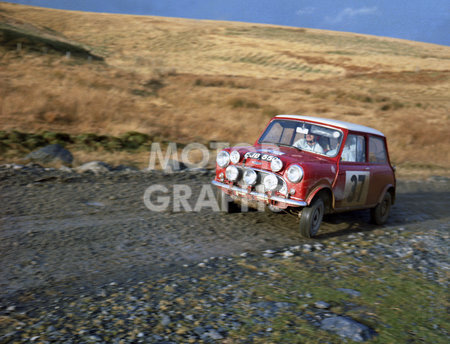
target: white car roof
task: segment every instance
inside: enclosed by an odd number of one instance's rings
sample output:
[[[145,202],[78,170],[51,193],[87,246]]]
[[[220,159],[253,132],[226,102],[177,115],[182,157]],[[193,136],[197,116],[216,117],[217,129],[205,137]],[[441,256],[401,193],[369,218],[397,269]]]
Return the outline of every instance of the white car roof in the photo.
[[[385,136],[383,133],[375,129],[361,125],[350,123],[348,122],[331,119],[317,117],[297,115],[278,115],[274,117],[280,117],[290,119],[313,121],[318,123],[322,123],[326,125],[330,125],[339,127],[354,131],[356,131],[368,133],[381,136]]]

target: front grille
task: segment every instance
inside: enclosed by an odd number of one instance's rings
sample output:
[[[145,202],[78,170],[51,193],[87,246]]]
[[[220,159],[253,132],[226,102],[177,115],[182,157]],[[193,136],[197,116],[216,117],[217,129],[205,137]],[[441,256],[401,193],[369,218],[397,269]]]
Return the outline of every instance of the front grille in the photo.
[[[252,168],[235,165],[240,171],[240,178],[237,182],[237,185],[242,188],[246,189],[249,186],[245,184],[242,178],[244,169],[250,169],[256,172],[258,176],[257,183],[253,188],[253,190],[259,193],[265,193],[265,189],[263,183],[264,177],[267,175],[274,175],[277,177],[279,187],[275,190],[277,191],[286,196],[287,196],[288,192],[287,185],[282,177],[274,173],[269,171]]]

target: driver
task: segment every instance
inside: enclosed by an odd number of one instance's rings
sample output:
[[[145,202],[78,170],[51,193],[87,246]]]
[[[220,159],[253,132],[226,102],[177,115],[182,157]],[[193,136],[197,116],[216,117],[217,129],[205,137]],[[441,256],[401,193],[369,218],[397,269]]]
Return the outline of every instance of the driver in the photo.
[[[309,133],[305,135],[305,138],[302,138],[296,141],[293,145],[298,148],[305,150],[312,151],[316,153],[323,154],[324,152],[323,148],[322,147],[317,141],[315,135]]]

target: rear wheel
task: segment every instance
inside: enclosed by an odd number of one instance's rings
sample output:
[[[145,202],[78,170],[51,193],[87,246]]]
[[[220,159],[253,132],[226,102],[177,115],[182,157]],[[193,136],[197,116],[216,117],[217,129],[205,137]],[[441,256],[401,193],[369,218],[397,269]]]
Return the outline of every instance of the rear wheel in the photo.
[[[322,198],[318,197],[309,206],[304,208],[301,213],[300,222],[299,227],[300,225],[300,232],[303,237],[309,238],[314,237],[318,233],[323,217],[325,209],[324,202]]]
[[[378,225],[382,225],[386,222],[389,215],[392,203],[392,198],[390,193],[386,192],[381,202],[374,208],[370,210],[372,222]]]

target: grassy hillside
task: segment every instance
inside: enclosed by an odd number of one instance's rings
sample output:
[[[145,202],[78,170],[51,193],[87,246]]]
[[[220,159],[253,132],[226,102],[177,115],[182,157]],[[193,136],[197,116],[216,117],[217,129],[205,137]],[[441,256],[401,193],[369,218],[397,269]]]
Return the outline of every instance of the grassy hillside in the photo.
[[[119,136],[128,131],[138,131],[149,135],[156,140],[163,139],[181,142],[219,140],[231,142],[253,142],[272,115],[280,113],[305,114],[340,119],[374,127],[387,134],[394,163],[404,166],[435,168],[445,173],[449,166],[450,47],[362,35],[307,29],[240,23],[192,20],[156,17],[116,15],[63,11],[0,3],[0,130],[18,130],[27,132],[58,131],[74,135],[88,132]],[[26,29],[27,37],[8,35],[5,27],[21,34]]]

